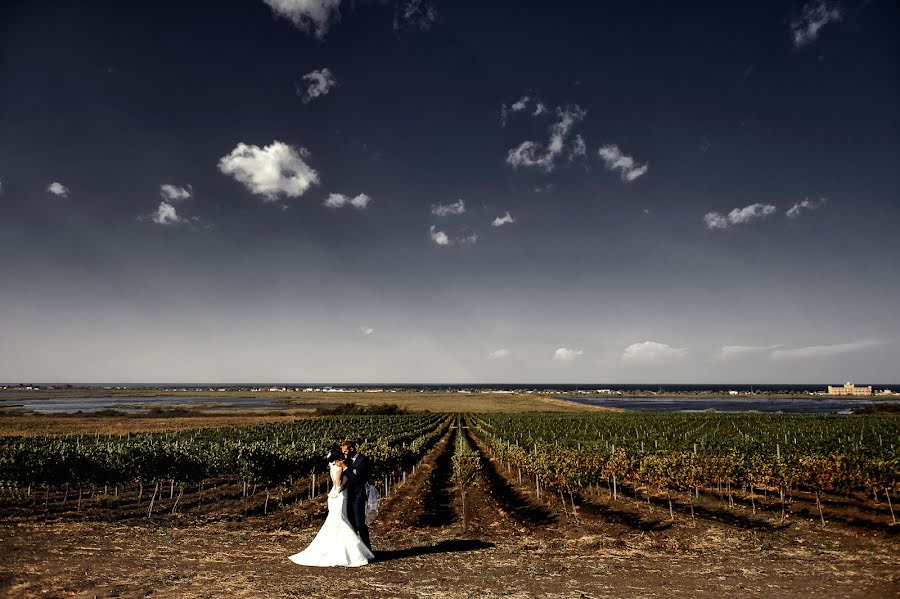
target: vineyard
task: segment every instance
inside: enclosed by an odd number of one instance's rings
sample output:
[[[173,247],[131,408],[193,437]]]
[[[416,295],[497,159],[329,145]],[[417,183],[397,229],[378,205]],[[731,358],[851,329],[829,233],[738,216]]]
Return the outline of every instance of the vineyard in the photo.
[[[812,494],[823,527],[826,523],[822,501],[825,494],[867,493],[876,506],[882,497],[888,508],[892,525],[897,523],[893,506],[900,481],[900,420],[875,416],[757,415],[621,413],[572,415],[484,415],[471,419],[478,436],[503,463],[516,467],[520,481],[523,471],[532,477],[536,495],[555,493],[564,502],[565,493],[574,511],[576,495],[606,490],[613,499],[626,492],[636,499],[642,495],[649,506],[654,498],[665,497],[673,520],[672,500],[681,494],[694,517],[694,501],[704,492],[717,495],[733,506],[736,492],[749,499],[754,514],[757,498],[772,493],[779,497],[782,521],[796,492]]]
[[[361,450],[373,459],[373,483],[384,493],[411,468],[449,427],[449,419],[441,415],[355,416],[299,420],[293,423],[213,428],[177,432],[116,435],[66,435],[23,437],[0,437],[0,507],[54,513],[80,511],[86,498],[109,509],[115,517],[152,516],[166,495],[168,514],[204,504],[215,506],[220,499],[240,495],[239,509],[242,513],[269,512],[269,498],[275,493],[278,506],[322,493],[327,485],[326,466],[322,458],[330,445],[349,437],[359,439]],[[247,499],[257,495],[257,489],[264,490],[262,502]]]
[[[900,422],[896,417],[620,413],[614,412],[324,416],[285,422],[144,433],[0,437],[0,594],[16,597],[115,596],[324,596],[395,595],[414,574],[423,592],[433,596],[607,596],[660,597],[676,594],[722,597],[739,587],[780,596],[894,596],[899,587],[895,516]],[[349,578],[294,565],[285,558],[308,544],[325,518],[327,481],[323,459],[329,445],[354,436],[374,464],[373,481],[384,497],[371,527],[376,561]]]

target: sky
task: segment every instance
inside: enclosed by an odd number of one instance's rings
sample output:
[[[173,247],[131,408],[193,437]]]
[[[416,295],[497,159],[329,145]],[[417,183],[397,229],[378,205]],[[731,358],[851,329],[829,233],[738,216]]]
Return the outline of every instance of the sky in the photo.
[[[780,383],[900,383],[900,5],[890,0],[622,2],[256,0],[176,2],[6,0],[0,4],[0,381],[15,382]]]

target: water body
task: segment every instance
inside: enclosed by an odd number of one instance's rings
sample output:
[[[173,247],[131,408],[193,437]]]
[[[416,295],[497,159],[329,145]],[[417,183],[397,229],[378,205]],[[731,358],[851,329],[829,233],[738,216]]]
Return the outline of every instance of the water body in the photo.
[[[232,409],[236,410],[259,409],[283,409],[296,406],[280,403],[278,398],[260,397],[218,397],[202,396],[198,397],[174,396],[131,397],[79,397],[17,400],[8,403],[0,401],[0,407],[18,407],[22,409],[44,414],[84,412],[88,413],[111,409],[127,412],[139,412],[146,411],[150,405],[164,408],[172,406],[198,404],[202,408],[202,404],[216,404],[215,409]]]
[[[657,398],[618,396],[580,397],[576,396],[563,398],[578,403],[631,410],[640,410],[660,412],[699,412],[710,411],[734,413],[741,412],[784,413],[809,413],[813,414],[832,413],[850,414],[852,409],[876,403],[885,403],[900,404],[900,399],[881,398],[877,399],[813,398],[779,399],[771,398],[738,398],[726,396],[705,397],[661,397]]]

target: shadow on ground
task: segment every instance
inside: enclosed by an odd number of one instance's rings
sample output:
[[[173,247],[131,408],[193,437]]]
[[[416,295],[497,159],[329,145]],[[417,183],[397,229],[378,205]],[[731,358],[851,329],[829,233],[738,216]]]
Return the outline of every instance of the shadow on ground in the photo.
[[[456,515],[450,506],[452,499],[450,491],[452,471],[452,454],[456,432],[454,428],[444,448],[435,461],[433,469],[429,474],[422,500],[424,511],[412,522],[415,527],[440,527],[448,525],[456,521]]]
[[[380,550],[374,552],[377,561],[380,562],[433,554],[461,552],[481,550],[491,548],[495,546],[493,543],[477,540],[468,540],[460,539],[458,540],[446,540],[433,545],[421,546],[398,550]]]
[[[493,500],[506,512],[519,522],[528,525],[537,526],[551,524],[557,522],[557,518],[546,508],[533,502],[532,500],[517,489],[498,471],[497,466],[487,455],[482,445],[465,429],[464,433],[474,447],[478,447],[481,460],[482,474],[487,484],[488,492]]]

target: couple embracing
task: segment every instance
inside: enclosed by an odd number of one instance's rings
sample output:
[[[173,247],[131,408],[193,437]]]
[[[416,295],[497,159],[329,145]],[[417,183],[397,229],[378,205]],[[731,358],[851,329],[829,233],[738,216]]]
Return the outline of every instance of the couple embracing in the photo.
[[[305,550],[288,558],[295,563],[310,566],[342,566],[355,567],[364,565],[373,559],[366,520],[367,484],[371,469],[371,460],[357,451],[356,441],[346,439],[340,447],[332,446],[325,458],[328,462],[332,487],[328,494],[328,514],[326,520],[313,540]]]

